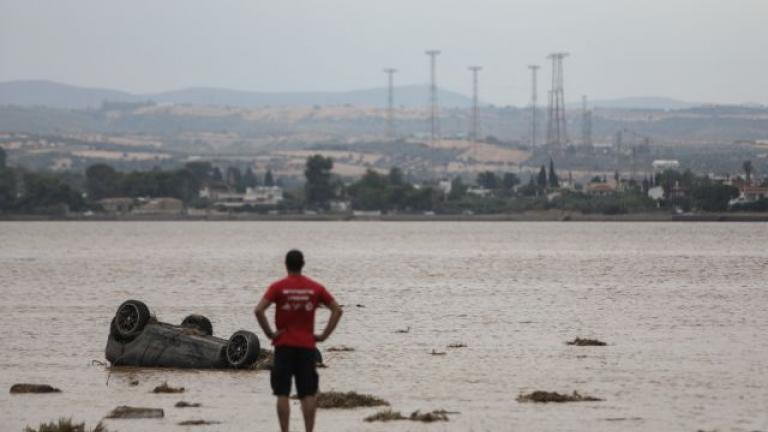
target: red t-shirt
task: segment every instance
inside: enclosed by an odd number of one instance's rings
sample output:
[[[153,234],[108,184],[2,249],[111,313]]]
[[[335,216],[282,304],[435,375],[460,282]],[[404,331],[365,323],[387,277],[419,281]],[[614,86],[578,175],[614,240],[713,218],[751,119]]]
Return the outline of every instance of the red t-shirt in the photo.
[[[334,300],[330,293],[320,284],[302,275],[290,275],[274,283],[268,289],[263,298],[276,304],[275,320],[276,329],[283,332],[272,342],[276,346],[289,346],[314,349],[316,345],[314,334],[314,325],[315,311],[319,304],[329,305]]]

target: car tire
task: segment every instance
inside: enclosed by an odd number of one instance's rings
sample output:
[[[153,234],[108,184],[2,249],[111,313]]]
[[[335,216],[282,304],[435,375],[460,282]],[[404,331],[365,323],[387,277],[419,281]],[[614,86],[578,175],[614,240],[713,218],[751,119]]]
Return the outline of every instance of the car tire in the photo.
[[[206,317],[202,315],[196,314],[192,314],[183,319],[181,325],[182,327],[195,329],[199,331],[203,334],[209,336],[213,336],[213,329],[211,321]]]
[[[123,340],[129,340],[141,333],[149,321],[151,317],[149,309],[145,303],[137,300],[127,300],[120,305],[112,321],[111,328],[116,335]]]
[[[234,333],[230,338],[225,349],[225,356],[228,365],[233,368],[245,368],[251,366],[258,358],[260,354],[260,344],[258,338],[254,333],[245,330],[241,330]]]

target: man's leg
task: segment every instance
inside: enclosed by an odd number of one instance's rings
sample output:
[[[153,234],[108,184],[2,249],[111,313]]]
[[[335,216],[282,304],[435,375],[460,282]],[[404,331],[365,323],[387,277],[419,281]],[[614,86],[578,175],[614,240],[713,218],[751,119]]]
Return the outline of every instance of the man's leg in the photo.
[[[319,379],[315,365],[315,352],[311,349],[302,349],[298,351],[300,358],[299,364],[296,370],[296,380],[297,394],[301,401],[301,405],[305,426],[306,432],[312,432],[314,428],[317,404],[316,397],[319,385]]]
[[[289,398],[288,396],[277,396],[277,412],[281,430],[281,432],[289,432],[290,407]]]
[[[301,399],[301,404],[302,412],[304,420],[306,432],[313,432],[314,425],[315,421],[316,409],[316,395],[306,396]]]
[[[279,346],[275,348],[273,365],[270,376],[271,386],[274,394],[277,398],[276,408],[280,426],[282,432],[289,432],[290,406],[289,398],[291,387],[291,378],[293,367],[295,361],[293,351],[288,348]]]

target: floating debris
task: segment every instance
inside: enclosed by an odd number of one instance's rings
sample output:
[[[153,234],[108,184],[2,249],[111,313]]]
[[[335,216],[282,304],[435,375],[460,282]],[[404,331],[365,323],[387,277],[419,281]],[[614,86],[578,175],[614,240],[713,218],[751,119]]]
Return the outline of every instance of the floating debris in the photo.
[[[96,359],[92,359],[90,365],[93,366],[100,366],[105,367],[109,366],[104,362]]]
[[[331,391],[329,392],[319,392],[317,395],[317,406],[320,408],[352,408],[363,407],[388,406],[389,402],[371,395],[359,394],[355,392],[339,392]]]
[[[10,389],[10,394],[26,394],[33,393],[37,394],[48,393],[61,393],[61,390],[46,384],[39,384],[19,383],[13,385]]]
[[[409,333],[411,328],[410,329],[410,326],[405,329],[401,329],[395,330],[395,333],[404,334],[405,334]]]
[[[418,410],[410,414],[409,420],[414,421],[427,422],[427,423],[439,421],[450,421],[446,414],[441,411],[434,411],[425,413],[421,413]]]
[[[336,346],[330,347],[326,350],[329,352],[350,352],[355,351],[355,349],[347,346],[342,345],[340,346]]]
[[[129,385],[132,386],[138,386],[139,384],[139,380],[137,379],[133,379],[129,381]]]
[[[390,409],[384,410],[364,418],[364,421],[369,422],[374,422],[379,421],[384,422],[406,420],[424,422],[449,421],[448,412],[444,410],[435,410],[430,412],[422,413],[418,410],[411,413],[409,417],[405,417],[398,411],[393,411]]]
[[[193,403],[184,401],[180,401],[175,404],[175,408],[199,407],[202,405],[199,403]]]
[[[435,356],[441,356],[446,355],[446,352],[439,352],[433,349],[430,353],[430,355]]]
[[[571,341],[566,342],[567,345],[582,346],[606,346],[608,343],[594,339],[580,338],[578,337]]]
[[[560,394],[556,392],[538,391],[531,392],[533,393],[519,395],[516,400],[519,402],[536,402],[545,403],[552,402],[556,403],[571,402],[602,401],[603,399],[582,395],[575,391],[571,395],[565,394]]]
[[[219,424],[221,423],[217,421],[197,420],[188,420],[180,422],[179,421],[178,425],[185,426],[206,425],[210,425]]]
[[[447,348],[454,349],[463,348],[467,347],[467,345],[463,343],[452,343],[447,346]]]
[[[266,349],[261,348],[259,356],[257,360],[253,365],[251,369],[260,370],[271,370],[273,366],[274,362],[274,355],[273,351]]]
[[[185,389],[184,387],[172,387],[167,384],[167,382],[164,382],[164,383],[154,388],[152,392],[155,393],[182,393],[186,390]]]
[[[164,418],[164,413],[163,409],[157,408],[133,407],[129,406],[118,406],[109,413],[105,418],[112,419],[133,419],[156,418]]]
[[[37,430],[28,426],[22,432],[86,432],[85,423],[72,423],[72,419],[60,418],[56,424],[56,422],[44,423],[40,424]],[[91,432],[109,432],[103,424],[100,421],[93,430],[88,430]]]
[[[365,308],[366,306],[362,304],[356,304],[356,307],[359,308]]]
[[[391,409],[387,409],[374,414],[364,418],[364,422],[378,422],[376,421],[384,422],[402,420],[407,420],[408,418],[403,416],[399,411],[392,411]]]

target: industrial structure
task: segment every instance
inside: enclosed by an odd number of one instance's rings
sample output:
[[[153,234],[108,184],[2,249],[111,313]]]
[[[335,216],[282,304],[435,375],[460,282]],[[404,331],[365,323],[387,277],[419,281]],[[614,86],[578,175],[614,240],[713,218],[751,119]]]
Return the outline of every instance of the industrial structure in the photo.
[[[396,138],[394,119],[394,74],[398,71],[393,68],[386,68],[383,70],[387,75],[388,82],[387,103],[387,114],[386,118],[387,128],[386,132],[388,138],[394,141]]]
[[[547,132],[547,144],[551,150],[561,150],[568,142],[565,112],[563,60],[569,54],[565,52],[555,52],[546,57],[552,60],[552,78],[551,89],[549,93],[548,121]]]
[[[430,58],[430,144],[433,144],[438,141],[440,136],[439,125],[438,92],[436,70],[436,58],[441,52],[438,50],[428,50],[425,52]]]
[[[531,70],[532,76],[531,112],[530,139],[531,151],[535,150],[536,145],[537,129],[537,73],[540,66],[538,65],[530,65],[527,67]]]
[[[582,98],[582,145],[587,148],[591,148],[593,146],[592,137],[592,111],[588,109],[587,101],[587,97],[585,94]]]
[[[479,120],[479,108],[478,85],[478,75],[482,68],[481,66],[471,66],[467,68],[472,72],[473,82],[473,97],[472,118],[470,134],[470,139],[474,142],[478,142],[480,137]]]

